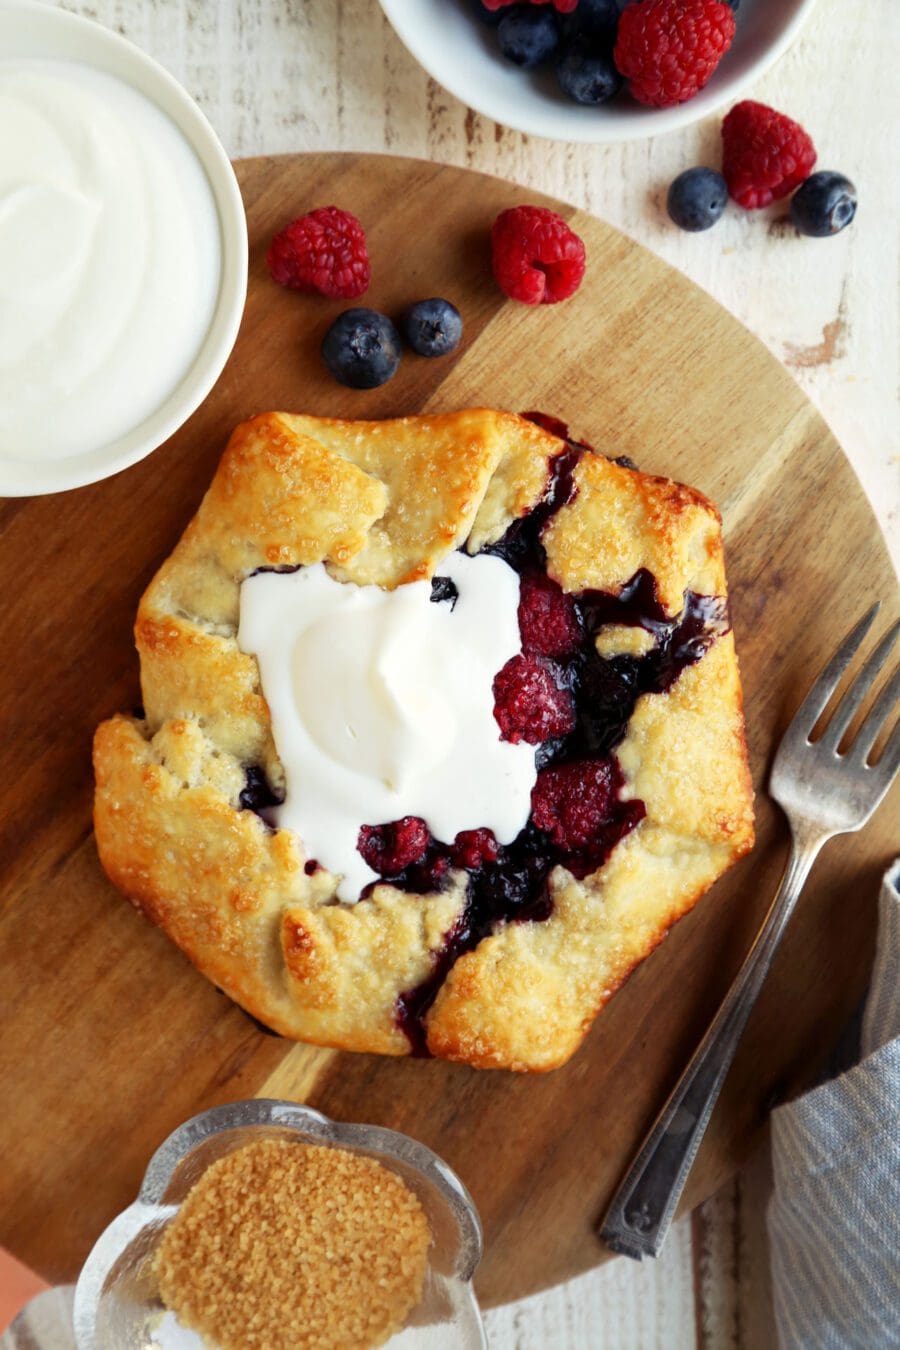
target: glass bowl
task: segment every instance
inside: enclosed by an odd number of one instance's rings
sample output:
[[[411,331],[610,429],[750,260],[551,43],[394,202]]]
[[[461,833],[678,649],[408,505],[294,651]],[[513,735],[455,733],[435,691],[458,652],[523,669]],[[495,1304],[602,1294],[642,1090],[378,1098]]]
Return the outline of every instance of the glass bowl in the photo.
[[[372,1157],[399,1175],[417,1195],[431,1224],[433,1239],[422,1297],[404,1327],[385,1344],[397,1350],[486,1350],[487,1342],[471,1282],[482,1253],[481,1227],[471,1196],[451,1169],[428,1148],[404,1135],[384,1128],[334,1122],[315,1110],[285,1101],[257,1099],[214,1108],[189,1119],[166,1139],[150,1160],[136,1201],[113,1220],[95,1244],[81,1272],[75,1292],[74,1321],[77,1350],[148,1350],[177,1341],[159,1330],[164,1313],[153,1271],[153,1258],[162,1234],[187,1194],[209,1165],[233,1150],[258,1139],[296,1139],[304,1143],[332,1145]],[[195,1334],[176,1326],[178,1346],[203,1345]]]

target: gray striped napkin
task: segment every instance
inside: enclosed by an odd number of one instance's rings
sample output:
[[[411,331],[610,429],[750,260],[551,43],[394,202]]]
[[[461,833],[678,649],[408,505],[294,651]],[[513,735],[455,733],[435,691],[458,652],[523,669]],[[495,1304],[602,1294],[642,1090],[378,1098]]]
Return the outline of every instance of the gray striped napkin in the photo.
[[[768,1215],[776,1322],[783,1350],[872,1350],[900,1346],[900,863],[898,859],[886,875],[880,895],[878,945],[861,1031],[861,1063],[772,1114],[772,1153],[775,1188]]]

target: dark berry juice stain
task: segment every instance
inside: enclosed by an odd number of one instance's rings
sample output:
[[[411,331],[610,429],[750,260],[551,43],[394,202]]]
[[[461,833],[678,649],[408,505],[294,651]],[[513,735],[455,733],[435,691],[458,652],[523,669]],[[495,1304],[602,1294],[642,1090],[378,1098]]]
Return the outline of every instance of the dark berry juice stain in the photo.
[[[397,1000],[395,1017],[397,1026],[408,1037],[413,1057],[425,1058],[430,1057],[427,1044],[424,1020],[452,966],[463,950],[467,950],[468,930],[467,916],[465,912],[446,935],[443,947],[436,953],[432,970],[428,977],[418,985],[400,995]]]
[[[541,501],[526,515],[512,522],[506,532],[496,543],[487,546],[481,551],[500,557],[520,574],[527,566],[545,569],[546,555],[540,538],[545,526],[560,509],[575,497],[574,471],[586,447],[571,441],[565,450],[553,460],[549,472],[547,488]],[[535,420],[535,415],[529,414],[529,420]]]
[[[530,410],[520,414],[524,417],[550,434],[568,442],[573,443],[570,437],[568,424],[560,419],[537,410]]]
[[[248,578],[254,576],[267,573],[282,574],[289,574],[294,573],[300,570],[303,564],[285,564],[281,565],[262,565],[256,568],[248,574]]]
[[[716,639],[729,631],[730,625],[727,603],[722,597],[685,592],[683,609],[677,617],[669,618],[660,604],[656,580],[646,568],[637,571],[617,597],[601,591],[585,591],[574,599],[589,644],[569,673],[574,682],[578,724],[573,740],[563,745],[561,754],[584,753],[607,755],[623,739],[638,699],[645,694],[667,692],[686,667],[699,661]],[[593,638],[607,624],[640,627],[653,637],[654,645],[644,656],[616,656],[604,659],[595,652]]]
[[[521,414],[527,419],[558,438],[565,440],[570,444],[592,453],[598,453],[591,444],[583,440],[575,440],[570,436],[568,424],[559,419],[539,411],[532,410]],[[637,465],[628,455],[609,457],[612,463],[637,472]]]

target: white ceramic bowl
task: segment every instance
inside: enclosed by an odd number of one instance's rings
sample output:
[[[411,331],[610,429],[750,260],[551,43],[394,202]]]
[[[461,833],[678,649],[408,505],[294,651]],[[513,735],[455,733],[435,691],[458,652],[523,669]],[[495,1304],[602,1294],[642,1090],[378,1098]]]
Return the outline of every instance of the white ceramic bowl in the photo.
[[[581,106],[567,99],[558,88],[553,71],[525,72],[503,58],[497,49],[496,32],[478,21],[466,0],[380,0],[382,9],[405,46],[432,77],[471,108],[511,128],[532,135],[568,142],[603,143],[653,136],[697,121],[734,99],[790,46],[812,9],[815,0],[741,0],[734,42],[707,86],[694,99],[672,108],[653,109],[624,98],[596,108]]]
[[[16,460],[0,455],[0,494],[8,496],[36,495],[82,486],[110,476],[145,457],[179,428],[204,399],[221,372],[235,342],[246,299],[248,249],[246,219],[239,187],[225,150],[210,125],[190,96],[164,68],[122,37],[96,23],[37,0],[0,0],[0,58],[58,59],[84,63],[118,78],[151,100],[169,117],[192,147],[207,176],[218,215],[222,261],[218,295],[208,330],[196,357],[173,393],[144,422],[113,442],[85,453],[55,460],[37,461]]]

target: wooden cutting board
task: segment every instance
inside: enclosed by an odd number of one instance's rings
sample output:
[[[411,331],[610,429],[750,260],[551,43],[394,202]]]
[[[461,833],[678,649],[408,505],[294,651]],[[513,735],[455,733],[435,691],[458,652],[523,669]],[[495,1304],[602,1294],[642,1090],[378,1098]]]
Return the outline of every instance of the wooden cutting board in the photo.
[[[430,1062],[352,1056],[300,1047],[262,1033],[117,894],[99,869],[91,831],[90,737],[98,720],[140,702],[131,628],[138,596],[196,508],[234,423],[265,408],[368,417],[479,405],[552,411],[598,447],[699,486],[722,507],[755,780],[762,785],[772,749],[808,683],[850,624],[879,595],[896,606],[895,580],[877,524],[839,447],[818,414],[776,360],[711,298],[642,248],[595,219],[553,202],[586,240],[590,269],[579,295],[563,305],[533,309],[505,301],[490,278],[487,231],[500,208],[541,198],[496,179],[413,160],[345,155],[255,159],[237,165],[251,225],[250,291],[238,344],[214,392],[181,432],[145,462],[102,484],[55,497],[7,501],[0,508],[0,581],[5,607],[0,702],[5,733],[0,808],[4,868],[0,915],[0,1243],[52,1280],[71,1279],[103,1226],[133,1198],[151,1151],[184,1118],[214,1104],[257,1094],[304,1100],[337,1118],[383,1124],[408,1132],[440,1151],[469,1185],[483,1217],[487,1248],[478,1284],[486,1303],[505,1301],[571,1276],[607,1255],[591,1230],[646,1127],[728,986],[771,898],[787,850],[785,824],[762,794],[757,848],[673,932],[612,1001],[569,1066],[544,1077],[522,1077]],[[877,880],[892,851],[890,802],[864,833],[833,843],[816,869],[749,1028],[691,1178],[685,1204],[696,1205],[738,1167],[773,1104],[808,1082],[864,992],[872,954]],[[267,277],[263,255],[272,233],[297,213],[334,201],[358,213],[368,230],[374,278],[366,303],[391,313],[430,294],[453,298],[465,317],[465,340],[455,357],[436,362],[407,355],[395,380],[375,392],[346,391],[327,377],[317,351],[326,327],[343,304],[281,291]]]

